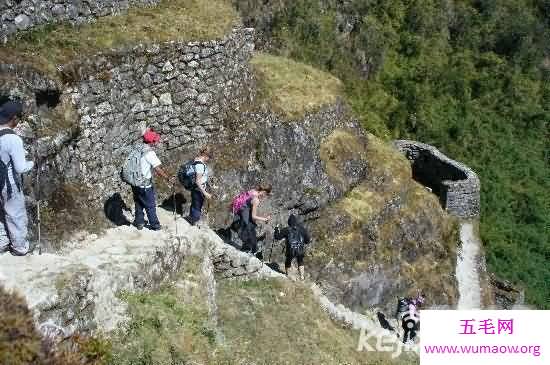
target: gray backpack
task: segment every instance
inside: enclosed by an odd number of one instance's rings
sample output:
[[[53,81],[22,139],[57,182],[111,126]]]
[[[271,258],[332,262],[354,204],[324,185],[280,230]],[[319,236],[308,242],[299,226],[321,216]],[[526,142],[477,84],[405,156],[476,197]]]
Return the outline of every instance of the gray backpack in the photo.
[[[147,186],[151,184],[151,179],[145,178],[142,172],[141,165],[141,159],[145,153],[151,151],[151,147],[147,145],[143,144],[142,146],[138,145],[133,147],[128,156],[122,168],[121,173],[121,179],[128,184],[135,187],[140,187]]]

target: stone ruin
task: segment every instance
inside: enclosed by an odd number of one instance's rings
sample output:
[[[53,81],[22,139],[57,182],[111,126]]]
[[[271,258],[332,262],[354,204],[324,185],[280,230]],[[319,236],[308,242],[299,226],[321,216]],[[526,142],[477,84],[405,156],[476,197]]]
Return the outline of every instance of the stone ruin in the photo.
[[[442,206],[451,214],[461,218],[471,218],[479,216],[480,204],[480,182],[476,173],[465,165],[449,158],[433,146],[414,141],[404,140],[393,141],[398,150],[404,154],[411,163],[413,178],[423,185],[431,189],[432,192],[438,196]]]

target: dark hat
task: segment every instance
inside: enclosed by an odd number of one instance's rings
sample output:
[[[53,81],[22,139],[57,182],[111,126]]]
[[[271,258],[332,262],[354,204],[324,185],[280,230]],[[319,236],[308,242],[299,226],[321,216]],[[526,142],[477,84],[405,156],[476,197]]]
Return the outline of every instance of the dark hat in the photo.
[[[5,124],[12,120],[13,117],[21,115],[23,110],[23,106],[21,102],[17,101],[8,101],[0,106],[0,124]]]

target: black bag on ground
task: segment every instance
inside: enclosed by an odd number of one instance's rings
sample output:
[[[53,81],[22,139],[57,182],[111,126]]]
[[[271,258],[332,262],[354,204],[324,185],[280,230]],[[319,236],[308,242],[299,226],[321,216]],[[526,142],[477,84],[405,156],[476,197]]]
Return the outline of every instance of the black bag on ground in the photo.
[[[185,189],[190,190],[194,189],[196,186],[196,165],[203,163],[199,161],[191,160],[181,166],[178,172],[178,179]]]

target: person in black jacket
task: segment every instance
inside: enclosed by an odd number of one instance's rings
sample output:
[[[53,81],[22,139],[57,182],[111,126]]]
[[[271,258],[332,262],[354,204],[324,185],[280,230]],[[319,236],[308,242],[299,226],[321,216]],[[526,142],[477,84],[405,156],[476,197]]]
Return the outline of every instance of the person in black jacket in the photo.
[[[282,229],[276,228],[274,234],[274,239],[277,240],[286,239],[286,248],[285,273],[288,275],[293,260],[295,257],[298,263],[298,268],[301,280],[305,279],[304,261],[305,251],[305,246],[309,244],[311,240],[309,233],[303,225],[299,223],[298,219],[295,215],[291,214],[288,219],[288,227]]]

